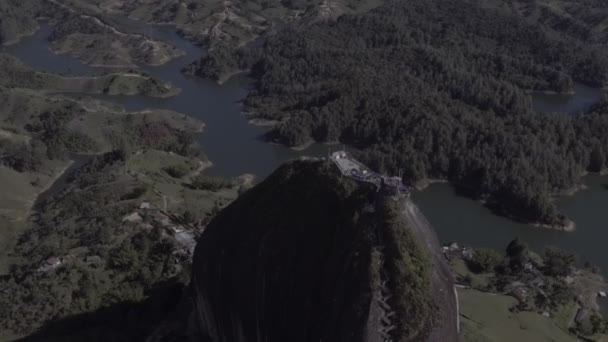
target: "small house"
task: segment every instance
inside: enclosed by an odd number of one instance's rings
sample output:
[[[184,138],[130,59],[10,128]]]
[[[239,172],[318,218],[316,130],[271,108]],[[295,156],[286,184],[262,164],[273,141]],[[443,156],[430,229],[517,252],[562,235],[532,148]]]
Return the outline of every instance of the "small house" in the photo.
[[[516,287],[511,291],[511,295],[521,302],[525,302],[527,300],[528,294],[528,290],[526,287],[522,286],[517,286],[519,287]]]

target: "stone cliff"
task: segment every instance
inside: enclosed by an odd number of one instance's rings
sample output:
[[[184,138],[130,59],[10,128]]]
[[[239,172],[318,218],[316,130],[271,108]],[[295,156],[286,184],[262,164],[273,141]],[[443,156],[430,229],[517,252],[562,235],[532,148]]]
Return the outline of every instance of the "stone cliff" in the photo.
[[[230,342],[367,341],[371,342],[436,340],[439,335],[443,341],[457,340],[455,325],[456,315],[451,312],[442,313],[441,308],[455,306],[451,295],[437,298],[435,270],[443,263],[437,245],[425,243],[424,238],[408,225],[414,223],[401,211],[404,203],[380,196],[375,188],[340,176],[334,166],[322,161],[294,161],[281,167],[263,182],[247,192],[217,216],[203,233],[195,251],[191,286],[194,305],[193,321],[201,341]],[[443,289],[451,289],[451,278],[441,279]]]

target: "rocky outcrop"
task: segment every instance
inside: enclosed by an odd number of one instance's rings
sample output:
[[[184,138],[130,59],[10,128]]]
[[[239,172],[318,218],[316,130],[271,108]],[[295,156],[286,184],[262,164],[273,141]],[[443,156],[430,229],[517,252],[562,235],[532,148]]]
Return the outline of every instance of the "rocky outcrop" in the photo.
[[[437,311],[446,304],[433,300],[433,268],[437,267],[434,255],[440,252],[435,248],[429,249],[426,243],[420,243],[407,218],[400,209],[405,203],[381,197],[374,188],[340,176],[334,166],[322,161],[296,161],[284,165],[266,180],[246,193],[216,216],[201,237],[195,251],[191,288],[195,308],[194,321],[201,339],[217,342],[350,341],[426,341],[436,328],[450,322],[437,322]],[[457,341],[456,332],[450,330],[443,341]]]

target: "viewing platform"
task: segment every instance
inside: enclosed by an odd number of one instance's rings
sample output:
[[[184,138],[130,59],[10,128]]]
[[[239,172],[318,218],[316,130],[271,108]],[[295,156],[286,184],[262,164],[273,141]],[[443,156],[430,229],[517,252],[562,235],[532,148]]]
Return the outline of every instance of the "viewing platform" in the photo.
[[[402,183],[401,177],[397,176],[387,176],[374,172],[362,163],[356,160],[345,151],[336,151],[330,155],[330,160],[334,162],[344,176],[363,182],[371,183],[375,185],[379,191],[383,191],[386,195],[391,196],[397,199],[399,198],[408,197],[410,193],[408,188]]]

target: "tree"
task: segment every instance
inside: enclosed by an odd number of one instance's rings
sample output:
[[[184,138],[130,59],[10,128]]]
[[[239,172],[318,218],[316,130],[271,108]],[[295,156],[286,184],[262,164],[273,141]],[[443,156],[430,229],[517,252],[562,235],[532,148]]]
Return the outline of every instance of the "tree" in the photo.
[[[605,164],[605,156],[604,151],[601,145],[597,144],[598,145],[595,145],[591,152],[590,157],[590,163],[588,169],[589,171],[594,172],[599,172],[604,168]]]
[[[494,270],[500,263],[503,257],[493,249],[485,248],[481,248],[476,250],[473,258],[473,262],[480,272],[490,272]]]
[[[185,210],[183,214],[183,220],[188,223],[195,223],[197,219],[196,215],[192,212],[189,210]]]
[[[509,259],[509,267],[511,270],[516,272],[522,269],[524,264],[528,248],[526,244],[520,241],[518,237],[509,243],[506,250],[506,253]]]
[[[545,250],[544,267],[544,271],[546,275],[553,276],[567,276],[570,272],[576,260],[575,254],[565,251],[555,247],[550,247]]]
[[[112,249],[110,253],[109,264],[111,268],[117,269],[125,271],[129,271],[137,268],[139,261],[139,254],[134,248],[133,244],[129,241],[124,241],[121,245]]]
[[[608,331],[608,325],[607,327],[606,321],[603,320],[602,317],[596,314],[592,314],[590,318],[593,333],[596,334],[601,334],[606,333],[607,329]]]
[[[236,183],[234,179],[222,177],[215,177],[202,174],[197,175],[192,181],[191,185],[195,188],[200,190],[217,191],[223,188],[233,187]]]
[[[509,243],[506,249],[506,253],[509,258],[521,258],[528,248],[526,244],[520,241],[518,237]]]
[[[164,171],[172,177],[175,178],[179,178],[177,179],[184,177],[190,170],[188,167],[182,164],[177,164],[169,166],[163,168]]]
[[[551,301],[551,305],[554,307],[567,303],[572,300],[573,300],[574,296],[573,289],[569,286],[563,281],[559,279],[551,278],[545,278],[544,290],[546,294]]]

